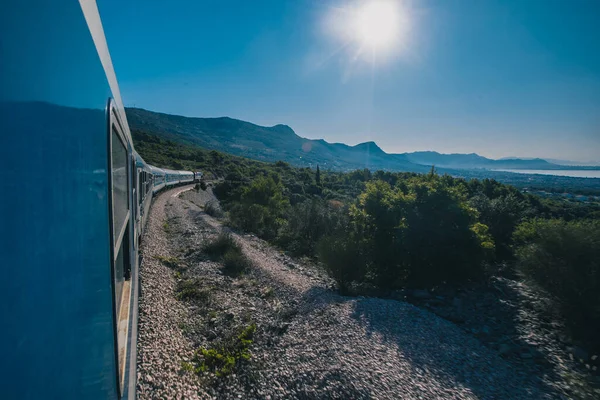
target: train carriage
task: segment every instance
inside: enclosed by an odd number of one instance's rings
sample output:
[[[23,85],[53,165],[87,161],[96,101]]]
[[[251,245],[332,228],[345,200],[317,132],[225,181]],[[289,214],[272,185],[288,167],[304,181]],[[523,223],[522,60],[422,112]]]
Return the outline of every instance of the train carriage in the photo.
[[[168,169],[165,169],[166,179],[166,185],[167,187],[172,186],[174,186],[180,183],[180,176],[179,171],[172,170]]]
[[[137,181],[135,186],[137,189],[134,194],[134,209],[136,210],[135,217],[135,233],[134,237],[136,238],[135,247],[138,250],[145,228],[147,219],[149,214],[149,210],[153,196],[153,176],[151,166],[147,165],[138,153],[134,151],[135,163],[135,178]]]
[[[163,169],[151,166],[151,172],[153,176],[153,193],[156,193],[163,189],[166,185],[166,173]]]
[[[0,197],[0,248],[3,266],[11,268],[0,282],[3,327],[0,331],[2,398],[38,399],[47,398],[74,399],[135,399],[138,277],[138,249],[153,195],[164,188],[193,181],[193,172],[165,170],[148,165],[135,151],[95,0],[59,2],[32,0],[28,2],[4,2],[0,4],[0,37],[5,39],[0,47],[0,154],[4,167],[0,171],[3,193]],[[44,179],[30,179],[44,170]]]
[[[181,184],[188,183],[193,183],[194,181],[194,173],[190,171],[179,171],[180,175],[180,182]]]

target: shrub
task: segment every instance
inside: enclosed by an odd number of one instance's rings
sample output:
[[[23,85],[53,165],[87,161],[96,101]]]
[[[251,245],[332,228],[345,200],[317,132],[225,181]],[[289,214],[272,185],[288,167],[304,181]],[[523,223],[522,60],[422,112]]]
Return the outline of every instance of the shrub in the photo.
[[[231,208],[229,215],[230,220],[233,225],[244,230],[253,232],[262,237],[267,239],[271,239],[275,237],[279,228],[283,222],[282,218],[284,212],[289,205],[289,201],[283,194],[283,186],[278,175],[266,177],[260,176],[254,179],[250,185],[241,187],[240,201],[234,204]]]
[[[186,268],[185,267],[180,259],[176,257],[172,257],[156,255],[152,257],[160,261],[166,266],[177,271],[183,270]]]
[[[442,178],[431,174],[426,177],[422,177],[410,179],[401,187],[392,188],[389,184],[379,181],[368,183],[352,213],[361,234],[366,240],[366,255],[371,262],[370,269],[376,283],[383,288],[406,285],[428,286],[450,281],[459,282],[480,277],[484,270],[483,263],[489,250],[493,248],[493,241],[486,232],[487,228],[482,224],[478,224],[476,212],[467,205],[465,196],[460,187],[450,187]]]
[[[223,212],[216,201],[212,200],[211,200],[205,203],[204,210],[207,214],[216,218],[222,218],[224,214],[223,213]]]
[[[230,248],[237,246],[237,244],[231,234],[225,232],[221,232],[215,239],[211,241],[204,245],[203,250],[211,259],[216,260],[220,259]]]
[[[231,275],[239,275],[252,266],[252,262],[250,260],[243,252],[240,246],[231,235],[231,234],[223,232],[215,239],[204,246],[203,251],[208,254],[210,258],[223,264],[223,268],[225,272]]]
[[[521,224],[517,229],[514,236],[517,245],[516,254],[518,261],[518,269],[525,278],[535,283],[555,297],[566,320],[569,324],[575,336],[590,343],[600,350],[600,341],[597,336],[600,326],[600,222],[596,220],[588,220],[567,222],[563,220],[543,220],[539,219]]]
[[[478,223],[476,211],[468,206],[463,189],[448,185],[448,178],[430,174],[411,178],[394,187],[383,181],[367,182],[366,188],[350,211],[351,222],[345,230],[336,234],[340,239],[330,239],[321,244],[320,253],[327,267],[342,286],[348,284],[348,280],[361,275],[381,288],[386,289],[408,285],[419,286],[430,286],[445,282],[462,282],[481,277],[485,269],[483,263],[495,246],[485,224]],[[364,268],[357,265],[358,260],[363,260]]]
[[[346,211],[342,208],[334,206],[325,201],[318,198],[313,198],[312,200],[297,204],[290,208],[286,214],[285,222],[278,232],[277,243],[295,255],[315,255],[317,242],[324,236],[329,235],[338,230],[347,223]]]
[[[233,226],[248,232],[252,232],[265,239],[271,239],[275,238],[279,227],[283,224],[283,220],[279,216],[280,213],[266,206],[258,204],[243,204],[237,203],[229,210],[229,220]]]
[[[223,255],[222,261],[224,268],[225,272],[231,275],[238,275],[244,272],[252,266],[251,262],[246,255],[242,251],[238,246],[231,248]]]
[[[217,377],[222,377],[231,374],[237,365],[244,361],[250,360],[251,356],[249,348],[253,341],[253,337],[256,330],[256,325],[252,324],[240,330],[240,334],[224,340],[216,346],[208,349],[204,348],[200,348],[192,360],[198,365],[195,371],[200,372],[213,371]]]
[[[337,282],[341,294],[347,294],[351,283],[355,281],[362,281],[365,277],[365,262],[361,257],[359,251],[359,245],[348,236],[326,236],[318,243],[317,250],[319,258],[324,264],[326,269],[330,275]]]
[[[187,279],[189,280],[179,281],[177,288],[177,299],[184,301],[193,301],[198,302],[209,303],[211,299],[211,295],[210,290],[200,288],[201,284],[201,281],[194,279]]]
[[[489,232],[493,237],[496,248],[496,254],[499,260],[504,260],[512,257],[512,236],[517,226],[532,210],[520,194],[511,193],[494,198],[490,198],[481,192],[470,198],[469,204],[475,208],[479,213],[481,222],[489,227]]]

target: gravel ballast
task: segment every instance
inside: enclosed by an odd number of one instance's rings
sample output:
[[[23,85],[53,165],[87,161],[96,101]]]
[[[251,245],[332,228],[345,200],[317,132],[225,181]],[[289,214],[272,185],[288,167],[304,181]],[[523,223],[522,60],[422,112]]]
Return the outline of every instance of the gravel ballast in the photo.
[[[232,234],[253,266],[241,276],[227,276],[219,262],[212,261],[202,253],[202,246],[216,237],[223,228],[221,222],[203,212],[202,205],[213,198],[211,190],[182,192],[182,187],[161,194],[154,202],[142,247],[140,312],[138,350],[138,395],[140,399],[170,398],[267,399],[399,399],[529,399],[564,398],[540,379],[519,369],[454,324],[428,311],[403,301],[372,298],[339,296],[332,288],[332,282],[323,271],[309,261],[291,259],[263,241],[251,235]],[[239,363],[231,375],[219,378],[208,372],[195,373],[182,367],[191,363],[197,348],[211,348],[252,323],[257,327],[250,349],[251,360]],[[202,302],[178,300],[178,283],[193,280],[204,293]]]

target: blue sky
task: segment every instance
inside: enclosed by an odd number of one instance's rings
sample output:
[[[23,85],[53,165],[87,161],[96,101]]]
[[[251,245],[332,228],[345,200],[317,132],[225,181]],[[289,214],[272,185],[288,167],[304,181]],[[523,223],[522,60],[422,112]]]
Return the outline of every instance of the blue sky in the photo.
[[[475,153],[494,158],[510,156],[563,158],[583,161],[600,160],[600,0],[420,0],[401,1],[402,16],[406,17],[406,33],[374,62],[368,57],[355,57],[356,51],[347,47],[337,52],[343,43],[330,34],[331,16],[357,5],[358,1],[276,0],[161,0],[98,1],[109,46],[125,104],[173,114],[208,117],[230,116],[262,125],[289,124],[300,136],[353,144],[374,139],[386,152],[427,151]]]

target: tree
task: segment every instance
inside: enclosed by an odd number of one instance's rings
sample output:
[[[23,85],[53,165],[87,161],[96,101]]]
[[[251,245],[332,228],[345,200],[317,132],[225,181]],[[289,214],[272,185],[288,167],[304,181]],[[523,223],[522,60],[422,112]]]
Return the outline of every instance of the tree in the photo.
[[[429,178],[432,179],[436,176],[436,172],[435,167],[436,166],[432,165],[430,171],[428,175]]]
[[[315,178],[316,184],[317,186],[321,186],[321,179],[319,166],[317,163],[316,174]]]
[[[278,243],[298,255],[314,255],[316,243],[323,237],[332,234],[337,231],[341,231],[346,224],[347,218],[346,210],[342,207],[337,206],[337,204],[328,202],[317,197],[314,197],[301,203],[296,204],[287,211],[285,215],[285,222],[279,232],[278,239]]]
[[[511,246],[513,233],[516,227],[526,216],[532,212],[525,201],[521,199],[515,194],[511,193],[491,199],[483,193],[479,192],[469,200],[469,204],[479,211],[479,218],[481,222],[489,227],[489,232],[493,236],[496,247],[496,255],[500,261],[512,257],[512,251]]]
[[[230,215],[231,222],[235,225],[247,231],[254,232],[263,238],[271,239],[275,237],[279,228],[283,222],[282,216],[289,205],[289,201],[283,194],[283,186],[279,179],[275,179],[271,176],[260,176],[254,179],[250,185],[241,187],[240,201],[231,208]]]
[[[209,153],[213,163],[216,164],[220,164],[224,160],[224,156],[220,153],[214,150],[211,150],[210,153]]]
[[[450,187],[438,176],[422,176],[409,179],[404,186],[393,187],[386,182],[380,181],[367,182],[365,191],[360,195],[357,204],[350,209],[355,236],[362,238],[363,253],[369,264],[369,274],[378,286],[386,288],[405,285],[429,285],[447,281],[462,281],[478,277],[483,271],[483,261],[494,247],[493,240],[487,231],[487,226],[478,222],[476,212],[466,203],[466,196],[461,187]]]

